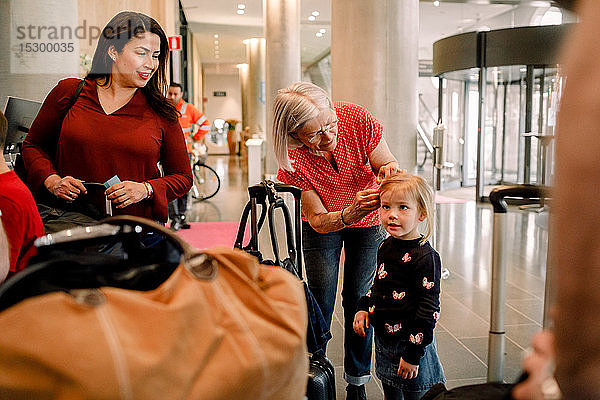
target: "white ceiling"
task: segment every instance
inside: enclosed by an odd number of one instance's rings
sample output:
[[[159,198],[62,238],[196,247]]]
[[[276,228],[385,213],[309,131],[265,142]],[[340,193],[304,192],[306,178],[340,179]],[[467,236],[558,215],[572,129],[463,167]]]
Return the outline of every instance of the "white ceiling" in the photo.
[[[234,65],[246,62],[245,47],[242,42],[244,39],[263,36],[262,0],[181,0],[188,23],[198,43],[200,54],[206,73],[238,73]],[[420,0],[420,22],[419,59],[431,59],[433,42],[441,38],[465,31],[473,30],[486,25],[486,21],[511,13],[519,7],[514,0],[503,1],[510,4],[477,4],[482,2],[445,2],[441,0],[439,7],[434,6],[431,0]],[[301,0],[301,56],[303,64],[309,64],[330,48],[330,0]],[[246,4],[245,14],[239,16],[236,12],[240,3]],[[215,34],[219,34],[218,43],[219,58],[215,57]],[[320,13],[313,23],[307,19],[314,10]],[[321,38],[314,36],[322,27],[327,31]]]

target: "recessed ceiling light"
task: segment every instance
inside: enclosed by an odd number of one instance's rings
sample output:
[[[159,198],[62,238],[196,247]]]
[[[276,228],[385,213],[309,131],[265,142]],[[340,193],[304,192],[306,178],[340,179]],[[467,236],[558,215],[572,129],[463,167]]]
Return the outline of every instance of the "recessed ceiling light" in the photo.
[[[440,2],[439,0],[435,0],[434,2],[433,0],[433,4],[435,7],[439,7],[440,6]]]
[[[326,29],[322,28],[318,31],[323,34],[326,33]]]
[[[320,15],[319,11],[314,11],[313,10],[312,15],[316,17]]]
[[[312,15],[311,14],[308,18],[309,21],[315,21],[316,19],[316,17]]]
[[[237,12],[238,15],[241,15],[245,14],[245,11],[242,9],[238,9]]]
[[[216,39],[219,38],[219,34],[215,34],[212,36]]]
[[[219,50],[219,46],[217,45],[214,46],[215,50]]]
[[[323,37],[323,33],[319,32],[318,31],[315,35],[317,36],[315,37]]]
[[[237,8],[240,9],[245,9],[246,7],[246,5],[242,3],[241,3],[237,5]]]
[[[219,40],[215,40],[214,43],[216,45],[220,44],[219,43]]]

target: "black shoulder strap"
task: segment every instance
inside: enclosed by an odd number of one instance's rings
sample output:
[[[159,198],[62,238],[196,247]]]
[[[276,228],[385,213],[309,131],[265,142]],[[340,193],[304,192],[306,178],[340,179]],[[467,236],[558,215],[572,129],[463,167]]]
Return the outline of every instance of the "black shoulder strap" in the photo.
[[[76,90],[72,96],[71,96],[67,107],[64,112],[62,119],[64,119],[64,118],[69,110],[74,105],[78,98],[82,90],[85,83],[85,79],[81,79],[80,83],[78,85]]]

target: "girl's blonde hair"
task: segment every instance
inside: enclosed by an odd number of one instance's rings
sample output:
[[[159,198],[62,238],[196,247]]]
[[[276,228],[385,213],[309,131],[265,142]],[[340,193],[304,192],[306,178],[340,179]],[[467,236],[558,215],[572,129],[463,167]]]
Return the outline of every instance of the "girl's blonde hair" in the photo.
[[[301,142],[293,137],[292,134],[302,127],[305,123],[315,118],[323,111],[328,109],[334,110],[333,104],[327,93],[319,87],[309,82],[298,82],[279,90],[274,100],[273,112],[274,116],[272,128],[274,152],[280,168],[286,170],[293,171],[288,155],[288,150],[294,149],[302,146]]]
[[[400,190],[415,200],[421,213],[425,214],[426,222],[426,231],[420,242],[421,244],[425,243],[432,233],[433,229],[433,218],[434,214],[433,197],[433,190],[424,179],[418,176],[405,173],[398,173],[385,179],[380,186],[379,192],[380,198],[383,193],[394,190]]]

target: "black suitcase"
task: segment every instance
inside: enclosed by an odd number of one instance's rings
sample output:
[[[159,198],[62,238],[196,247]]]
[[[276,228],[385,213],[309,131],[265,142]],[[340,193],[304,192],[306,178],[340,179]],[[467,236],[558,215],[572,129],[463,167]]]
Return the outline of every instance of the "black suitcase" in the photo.
[[[275,183],[271,181],[266,181],[248,188],[250,199],[243,212],[234,247],[241,249],[257,257],[260,262],[277,265],[285,268],[296,275],[304,284],[309,308],[318,306],[314,301],[306,283],[303,278],[302,263],[301,214],[300,209],[301,189],[294,186]],[[336,390],[334,368],[330,360],[325,356],[324,351],[319,350],[309,355],[309,370],[306,396],[308,400],[336,400]],[[277,209],[281,209],[284,218],[288,253],[288,258],[280,260],[278,243],[274,221],[274,214]],[[271,243],[274,254],[276,260],[263,260],[263,256],[258,247],[258,235],[265,220],[268,218]],[[307,337],[308,347],[319,348],[320,344],[324,345],[331,337],[328,327],[322,335],[319,330],[309,326]],[[288,192],[294,196],[295,213],[294,218],[294,228],[292,232],[290,213],[282,198],[278,196],[277,192]],[[250,215],[250,223],[251,235],[248,245],[244,246],[243,241],[246,224]],[[261,206],[260,217],[257,209],[257,205]],[[320,308],[317,312],[322,320]]]
[[[335,375],[332,363],[323,355],[311,355],[309,361],[310,361],[309,368],[307,390],[306,396],[310,400],[323,400],[336,399]]]

